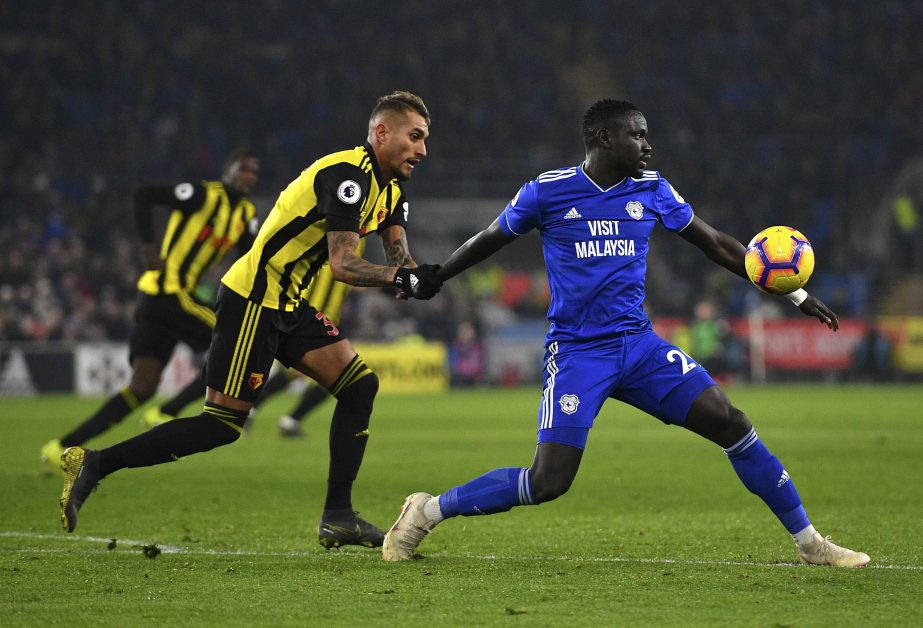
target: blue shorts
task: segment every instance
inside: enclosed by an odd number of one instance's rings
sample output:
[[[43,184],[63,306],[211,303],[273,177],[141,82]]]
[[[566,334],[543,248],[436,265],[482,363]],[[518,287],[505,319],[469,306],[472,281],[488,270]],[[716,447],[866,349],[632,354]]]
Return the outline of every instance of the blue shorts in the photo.
[[[542,404],[538,412],[539,442],[557,442],[584,448],[587,434],[606,399],[611,398],[622,401],[642,410],[668,424],[683,425],[691,405],[701,392],[716,384],[704,368],[679,349],[663,340],[651,330],[621,335],[605,342],[582,345],[551,343],[546,347]]]

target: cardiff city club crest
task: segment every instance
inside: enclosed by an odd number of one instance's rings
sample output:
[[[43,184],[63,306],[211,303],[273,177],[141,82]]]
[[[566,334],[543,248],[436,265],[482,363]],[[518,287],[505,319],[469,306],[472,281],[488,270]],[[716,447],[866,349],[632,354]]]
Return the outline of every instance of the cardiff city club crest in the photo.
[[[629,215],[636,220],[640,220],[643,216],[644,211],[643,206],[640,202],[636,201],[631,201],[626,204],[625,209]]]
[[[570,394],[561,395],[559,402],[562,410],[566,415],[574,414],[577,410],[579,403],[579,399],[576,395]]]
[[[261,373],[251,372],[248,381],[249,386],[254,391],[258,389],[262,386],[264,382],[264,378],[265,374]]]

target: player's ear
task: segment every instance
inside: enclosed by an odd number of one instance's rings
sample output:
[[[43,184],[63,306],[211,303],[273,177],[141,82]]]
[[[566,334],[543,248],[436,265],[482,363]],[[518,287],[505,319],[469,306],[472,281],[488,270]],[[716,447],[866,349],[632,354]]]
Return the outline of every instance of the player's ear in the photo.
[[[390,132],[389,126],[382,120],[375,125],[373,130],[374,136],[376,140],[379,144],[384,144],[386,141]]]
[[[599,146],[607,148],[611,146],[610,135],[608,129],[602,128],[596,131],[596,138]]]

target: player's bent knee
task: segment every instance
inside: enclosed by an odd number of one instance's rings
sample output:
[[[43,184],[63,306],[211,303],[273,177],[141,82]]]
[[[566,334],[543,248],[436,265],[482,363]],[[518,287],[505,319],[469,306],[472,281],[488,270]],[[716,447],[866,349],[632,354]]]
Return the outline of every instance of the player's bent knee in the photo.
[[[704,391],[693,404],[686,421],[686,427],[692,431],[705,437],[723,447],[728,447],[742,437],[751,429],[752,425],[745,413],[733,406],[720,388],[716,386]]]
[[[735,407],[731,406],[728,418],[728,427],[736,433],[743,435],[751,429],[752,425],[745,413]]]
[[[343,388],[336,394],[337,402],[333,425],[335,430],[345,430],[359,437],[368,437],[368,432],[374,399],[377,393],[379,385],[377,375],[369,370],[365,375]]]
[[[563,495],[569,490],[574,478],[573,474],[563,473],[532,473],[530,477],[533,497],[536,504],[552,501]]]
[[[360,356],[356,355],[343,370],[335,381],[329,388],[329,392],[341,403],[352,401],[364,403],[370,407],[378,391],[379,381],[377,376],[364,362]]]
[[[722,442],[729,443],[735,442],[746,434],[750,430],[752,426],[747,416],[740,410],[729,403],[716,415],[714,422],[714,428],[716,433]]]
[[[377,394],[379,387],[379,380],[376,374],[372,371],[368,371],[368,373],[345,387],[339,390],[335,395],[339,402],[347,402],[358,405],[366,405],[371,407]]]
[[[364,394],[371,400],[376,396],[380,385],[380,380],[374,371],[370,371],[368,375],[359,380],[356,384],[361,386]]]
[[[237,410],[206,401],[202,414],[198,417],[201,421],[205,433],[209,434],[208,439],[214,442],[214,446],[219,446],[229,444],[235,441],[242,435],[248,416],[248,411]],[[167,424],[177,423],[172,421]]]
[[[537,484],[533,483],[532,487],[534,500],[536,504],[552,501],[566,493],[570,486],[571,482],[555,481],[542,481]]]
[[[215,446],[223,446],[238,441],[242,434],[242,426],[238,426],[226,420],[222,420],[212,415],[206,414],[202,415],[211,420],[212,432],[214,434]]]
[[[538,445],[535,458],[529,472],[529,477],[534,503],[541,503],[554,500],[568,491],[578,471],[583,452],[581,448],[554,442],[542,442]]]

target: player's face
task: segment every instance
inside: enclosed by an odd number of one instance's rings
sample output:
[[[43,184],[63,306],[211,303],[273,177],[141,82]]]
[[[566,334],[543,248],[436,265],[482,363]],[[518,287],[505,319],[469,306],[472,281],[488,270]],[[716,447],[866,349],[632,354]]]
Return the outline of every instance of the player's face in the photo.
[[[229,165],[224,180],[231,188],[240,193],[245,195],[251,193],[255,187],[259,176],[259,160],[254,157],[245,157]]]
[[[653,149],[646,139],[648,130],[646,120],[640,112],[633,112],[622,118],[621,123],[615,128],[611,130],[612,154],[614,165],[619,171],[621,175],[639,178],[647,167]]]
[[[395,114],[382,121],[376,131],[376,137],[380,142],[377,156],[385,179],[396,178],[402,181],[409,180],[414,169],[427,154],[425,141],[429,134],[428,126],[423,116],[414,111]]]

